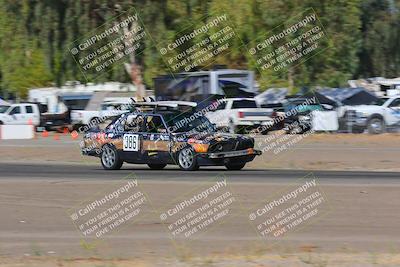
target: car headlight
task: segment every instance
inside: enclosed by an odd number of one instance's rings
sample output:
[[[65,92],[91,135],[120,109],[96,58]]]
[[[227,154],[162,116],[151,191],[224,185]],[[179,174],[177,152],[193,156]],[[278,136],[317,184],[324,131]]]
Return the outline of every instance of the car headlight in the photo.
[[[208,151],[209,145],[210,144],[203,144],[195,143],[197,144],[192,144],[193,148],[194,148],[195,152],[200,153],[206,153]]]
[[[299,117],[299,121],[309,121],[311,119],[310,116],[306,115],[300,115]]]

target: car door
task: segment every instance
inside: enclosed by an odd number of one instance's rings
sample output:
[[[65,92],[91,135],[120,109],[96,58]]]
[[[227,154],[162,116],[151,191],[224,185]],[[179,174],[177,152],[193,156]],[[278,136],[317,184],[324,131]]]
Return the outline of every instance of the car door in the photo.
[[[395,98],[388,106],[389,115],[388,113],[388,119],[387,123],[390,125],[399,123],[400,121],[400,98]]]
[[[161,115],[154,114],[146,115],[145,122],[145,133],[143,133],[143,155],[149,162],[160,163],[167,163],[171,161],[170,150],[170,135],[167,129],[167,127],[163,118]]]
[[[145,161],[143,154],[143,135],[145,134],[144,125],[144,121],[145,117],[142,115],[130,114],[125,117],[125,120],[121,121],[121,127],[123,127],[123,131],[120,132],[120,138],[122,138],[122,145],[121,156],[125,161],[133,163],[141,163]]]
[[[10,116],[10,120],[8,124],[12,124],[17,125],[27,124],[27,120],[25,118],[25,108],[22,106],[15,106],[9,111],[8,115]]]
[[[39,125],[40,123],[39,111],[38,111],[36,106],[36,113],[35,110],[35,106],[33,105],[25,105],[25,119],[27,124],[35,125]]]

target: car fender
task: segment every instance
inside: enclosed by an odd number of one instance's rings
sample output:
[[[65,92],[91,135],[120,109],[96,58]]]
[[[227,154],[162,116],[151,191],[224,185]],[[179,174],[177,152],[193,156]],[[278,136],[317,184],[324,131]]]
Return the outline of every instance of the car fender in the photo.
[[[374,113],[372,114],[368,117],[367,121],[370,121],[372,119],[377,118],[382,120],[386,123],[385,119],[383,115],[378,113]]]

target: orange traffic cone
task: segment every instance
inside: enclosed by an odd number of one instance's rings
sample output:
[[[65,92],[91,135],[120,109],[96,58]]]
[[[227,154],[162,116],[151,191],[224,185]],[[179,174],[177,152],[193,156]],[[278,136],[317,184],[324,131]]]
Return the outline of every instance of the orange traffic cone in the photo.
[[[55,132],[53,139],[56,140],[60,140],[59,135],[56,133]]]
[[[49,135],[48,131],[44,130],[42,133],[42,137],[48,137]]]
[[[79,135],[77,131],[73,131],[72,133],[71,131],[71,138],[75,140],[76,139],[77,139]]]

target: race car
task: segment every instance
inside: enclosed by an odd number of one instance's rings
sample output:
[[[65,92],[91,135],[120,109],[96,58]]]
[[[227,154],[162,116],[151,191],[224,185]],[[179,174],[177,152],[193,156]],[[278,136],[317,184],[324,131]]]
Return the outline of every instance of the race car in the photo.
[[[215,126],[204,116],[202,112],[196,111],[196,103],[176,101],[163,101],[161,102],[152,102],[134,103],[135,109],[116,118],[103,130],[93,129],[85,133],[81,146],[82,154],[92,156],[100,157],[103,168],[107,170],[115,170],[120,169],[124,162],[135,164],[146,164],[152,169],[162,170],[168,164],[177,165],[183,170],[190,171],[197,170],[201,166],[224,166],[229,170],[241,170],[247,162],[252,161],[257,155],[261,155],[261,151],[255,150],[253,138],[235,134],[221,133],[217,132]]]

